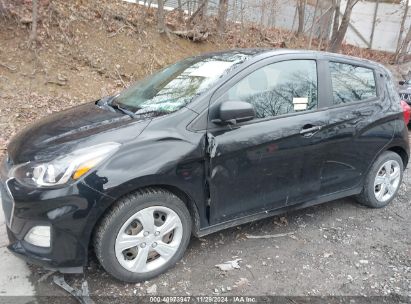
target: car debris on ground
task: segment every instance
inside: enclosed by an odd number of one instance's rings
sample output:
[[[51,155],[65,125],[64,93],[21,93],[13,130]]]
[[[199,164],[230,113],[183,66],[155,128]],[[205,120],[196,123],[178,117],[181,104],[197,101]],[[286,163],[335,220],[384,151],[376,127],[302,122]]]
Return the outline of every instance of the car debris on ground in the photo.
[[[73,296],[79,303],[84,304],[92,304],[96,303],[90,298],[90,295],[87,281],[83,281],[82,284],[82,289],[80,290],[76,289],[69,285],[67,283],[64,278],[64,276],[59,276],[55,275],[54,277],[53,275],[53,282],[57,285],[62,288]]]
[[[237,258],[237,259],[231,261],[227,261],[221,264],[218,264],[214,266],[216,267],[223,271],[229,271],[235,269],[240,269],[239,261],[243,260],[241,258]]]

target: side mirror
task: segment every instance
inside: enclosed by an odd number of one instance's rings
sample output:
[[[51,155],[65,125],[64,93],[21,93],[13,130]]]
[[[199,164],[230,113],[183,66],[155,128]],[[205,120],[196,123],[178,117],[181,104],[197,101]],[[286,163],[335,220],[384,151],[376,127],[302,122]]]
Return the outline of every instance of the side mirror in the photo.
[[[212,120],[214,123],[221,124],[237,124],[235,123],[251,120],[255,118],[255,111],[253,105],[247,102],[241,101],[225,101],[220,104]]]
[[[405,81],[399,81],[399,85],[401,85],[401,86],[405,84]]]

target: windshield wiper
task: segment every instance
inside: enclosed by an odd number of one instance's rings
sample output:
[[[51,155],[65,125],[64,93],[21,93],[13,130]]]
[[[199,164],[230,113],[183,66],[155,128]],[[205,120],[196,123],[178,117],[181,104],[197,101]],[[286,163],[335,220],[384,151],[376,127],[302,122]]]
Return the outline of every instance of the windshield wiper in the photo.
[[[115,109],[116,109],[127,115],[128,115],[132,118],[136,118],[138,116],[135,113],[122,107],[118,104],[111,104],[109,103],[108,105]]]
[[[122,107],[118,104],[113,104],[112,102],[113,98],[112,96],[108,96],[100,99],[96,104],[101,107],[104,108],[105,108],[113,112],[115,112],[115,110],[117,110],[125,114],[130,116],[131,118],[135,118],[137,117],[135,113],[126,109]]]
[[[114,110],[109,104],[109,100],[110,102],[112,98],[111,96],[106,96],[97,101],[96,104],[98,106],[101,108],[103,108],[112,112],[115,112],[115,108]]]
[[[159,116],[172,113],[173,112],[170,112],[162,110],[152,110],[148,111],[139,113],[135,113],[136,116],[143,116],[149,114],[151,114],[155,116]]]

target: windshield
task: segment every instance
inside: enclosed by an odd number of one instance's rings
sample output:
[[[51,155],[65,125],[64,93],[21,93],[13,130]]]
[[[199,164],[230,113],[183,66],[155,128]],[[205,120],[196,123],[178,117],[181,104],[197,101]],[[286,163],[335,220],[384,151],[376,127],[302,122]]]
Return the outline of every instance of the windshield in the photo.
[[[120,106],[129,109],[137,114],[142,114],[155,112],[167,114],[178,110],[188,104],[197,96],[204,92],[214,84],[224,75],[235,68],[239,64],[245,61],[251,54],[236,51],[235,52],[213,55],[194,57],[186,59],[168,67],[145,79],[134,84],[113,98],[112,104]]]

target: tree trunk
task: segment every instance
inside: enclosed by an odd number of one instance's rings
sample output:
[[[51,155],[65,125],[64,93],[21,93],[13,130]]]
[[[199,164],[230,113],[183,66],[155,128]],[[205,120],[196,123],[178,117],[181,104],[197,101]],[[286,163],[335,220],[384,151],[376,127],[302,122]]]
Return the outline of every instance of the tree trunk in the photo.
[[[411,24],[406,35],[404,39],[401,44],[401,46],[398,52],[398,56],[396,53],[395,59],[395,63],[403,63],[405,58],[407,54],[407,52],[411,44]]]
[[[274,28],[276,25],[276,15],[277,7],[276,5],[272,5],[270,11],[270,26]]]
[[[244,6],[243,0],[240,0],[240,16],[241,30],[241,34],[244,34],[245,24],[244,25],[244,20],[245,4]]]
[[[261,7],[260,24],[260,33],[263,34],[265,26],[266,12],[267,8],[266,7],[266,3],[265,1],[261,1]]]
[[[298,23],[297,36],[301,36],[303,34],[304,28],[305,10],[305,4],[304,0],[298,0],[297,4],[298,16]]]
[[[202,0],[200,4],[197,8],[196,10],[191,16],[188,23],[192,23],[197,16],[203,23],[205,19],[206,19],[208,3],[208,0]]]
[[[37,29],[38,11],[38,0],[32,0],[32,25],[30,37],[30,43],[32,43],[36,41],[37,39]]]
[[[158,29],[160,33],[165,33],[167,30],[165,23],[164,8],[164,0],[158,0],[158,8],[157,12],[158,24]]]
[[[316,1],[316,3],[313,18],[310,30],[309,37],[309,42],[308,49],[311,49],[313,33],[314,29],[314,26],[316,22],[316,18],[319,5],[319,0]]]
[[[405,22],[407,18],[409,7],[407,4],[408,3],[405,3],[404,12],[401,22],[399,34],[397,42],[396,50],[395,55],[396,59],[398,56],[401,48],[402,42],[401,44],[402,40],[403,33],[405,29]]]
[[[334,52],[339,52],[350,22],[350,21],[352,10],[355,5],[358,1],[359,0],[348,0],[347,5],[342,18],[341,23],[334,37],[332,37],[329,48],[329,51]]]
[[[5,17],[7,16],[6,12],[6,8],[3,0],[0,0],[0,15],[1,17]]]
[[[181,23],[183,20],[183,11],[182,4],[181,0],[178,0],[178,18]]]
[[[218,31],[220,34],[224,33],[226,27],[226,23],[228,6],[228,0],[220,0],[218,12],[218,21],[217,23]]]
[[[375,30],[377,19],[378,10],[379,6],[379,0],[376,0],[376,2],[374,12],[373,18],[372,29],[370,37],[370,49],[372,49],[372,46],[374,38]]]
[[[207,18],[208,8],[208,0],[203,0],[203,6],[201,12],[201,18],[203,21]]]
[[[339,26],[340,10],[340,4],[341,0],[333,0],[334,8],[334,19],[333,24],[331,38],[331,42],[337,34]]]

